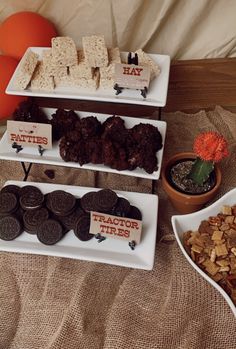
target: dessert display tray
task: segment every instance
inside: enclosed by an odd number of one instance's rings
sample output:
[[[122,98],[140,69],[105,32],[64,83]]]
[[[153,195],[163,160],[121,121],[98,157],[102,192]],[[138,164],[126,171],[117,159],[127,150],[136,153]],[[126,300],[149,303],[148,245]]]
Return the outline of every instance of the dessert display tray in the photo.
[[[58,243],[52,246],[45,245],[39,242],[36,236],[24,232],[14,240],[10,241],[6,241],[0,240],[0,250],[3,251],[25,253],[63,257],[104,263],[140,269],[151,270],[154,263],[158,206],[158,198],[156,195],[131,192],[115,191],[120,197],[124,197],[129,200],[131,204],[136,206],[142,211],[142,234],[140,244],[136,245],[135,249],[131,250],[126,241],[119,240],[108,238],[104,241],[100,243],[95,238],[85,242],[81,241],[75,236],[73,231],[69,231]],[[89,191],[96,191],[101,189],[95,188],[83,187],[31,182],[7,181],[4,185],[13,184],[21,187],[29,184],[36,186],[45,194],[54,190],[64,190],[79,198]]]
[[[149,56],[158,64],[161,70],[160,75],[151,82],[147,96],[147,98],[143,98],[140,94],[140,91],[134,90],[126,89],[120,94],[116,96],[114,89],[107,90],[99,88],[95,91],[69,87],[57,87],[52,92],[38,91],[33,91],[29,88],[24,90],[20,90],[15,87],[14,83],[17,71],[22,63],[22,59],[19,63],[7,87],[6,92],[7,94],[18,95],[48,97],[74,99],[80,99],[98,101],[121,103],[136,104],[160,107],[166,106],[167,93],[169,78],[170,62],[170,58],[168,55],[150,54]],[[30,49],[41,57],[42,51],[49,48],[39,47],[30,47]],[[122,52],[121,55],[122,60],[126,61],[128,53]]]
[[[51,150],[45,150],[42,156],[38,152],[37,148],[29,147],[24,147],[23,150],[18,153],[16,153],[7,139],[7,130],[0,141],[0,159],[17,161],[26,162],[46,164],[69,167],[84,169],[107,172],[144,178],[158,180],[160,176],[161,167],[163,155],[165,138],[166,134],[166,122],[148,119],[125,117],[120,117],[125,120],[125,125],[128,129],[140,123],[148,123],[158,127],[163,139],[163,146],[161,150],[157,152],[158,166],[158,170],[150,174],[142,169],[138,168],[132,171],[127,170],[121,171],[116,170],[102,164],[96,165],[89,163],[82,166],[75,162],[66,162],[60,157],[59,150],[58,142],[55,142]],[[95,116],[102,122],[112,115],[105,114],[82,112],[77,111],[78,115],[82,118],[88,116]],[[50,108],[42,108],[49,117],[54,113],[56,109]]]

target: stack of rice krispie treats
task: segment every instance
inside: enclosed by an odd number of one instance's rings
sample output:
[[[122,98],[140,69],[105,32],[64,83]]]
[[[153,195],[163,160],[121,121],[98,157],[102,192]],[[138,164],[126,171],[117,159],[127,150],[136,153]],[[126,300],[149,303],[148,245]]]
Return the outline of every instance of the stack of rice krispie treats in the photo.
[[[29,49],[23,58],[16,75],[15,86],[19,89],[23,90],[29,87],[33,90],[44,91],[52,91],[58,87],[67,87],[82,88],[92,90],[99,88],[104,89],[112,89],[114,85],[115,63],[121,63],[120,51],[118,47],[112,48],[107,48],[105,42],[104,36],[99,36],[94,35],[90,36],[86,36],[82,38],[82,49],[77,50],[75,43],[71,37],[58,37],[52,38],[51,44],[51,48],[43,50],[41,60],[38,54]],[[151,77],[152,79],[160,73],[159,66],[140,48],[137,52],[139,57],[139,65],[148,65],[151,69]]]

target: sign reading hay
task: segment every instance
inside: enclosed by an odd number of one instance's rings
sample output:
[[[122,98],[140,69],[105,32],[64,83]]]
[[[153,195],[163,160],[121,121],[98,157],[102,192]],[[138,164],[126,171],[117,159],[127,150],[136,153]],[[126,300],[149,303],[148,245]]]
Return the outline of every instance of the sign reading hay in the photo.
[[[140,66],[132,64],[124,64],[116,63],[115,66],[115,84],[117,84],[120,88],[139,89],[139,90],[148,89],[150,80],[150,68],[148,67]]]

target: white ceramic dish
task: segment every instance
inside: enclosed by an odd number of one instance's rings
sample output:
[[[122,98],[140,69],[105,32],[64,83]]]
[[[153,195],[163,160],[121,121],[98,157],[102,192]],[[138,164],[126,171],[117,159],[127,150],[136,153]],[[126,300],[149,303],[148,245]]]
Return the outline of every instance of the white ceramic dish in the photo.
[[[4,251],[45,255],[63,257],[104,263],[140,269],[152,270],[154,261],[157,224],[158,202],[158,197],[155,195],[132,192],[116,191],[117,195],[127,198],[131,204],[138,207],[142,213],[142,224],[143,226],[140,244],[136,246],[134,250],[131,250],[127,242],[110,238],[100,243],[95,239],[85,242],[80,241],[74,234],[73,231],[67,233],[60,242],[52,246],[45,245],[39,242],[36,236],[24,232],[13,241],[6,241],[0,240],[0,250]],[[89,191],[96,191],[100,189],[94,188],[62,185],[30,182],[9,181],[4,184],[14,184],[21,187],[27,185],[35,185],[45,194],[48,192],[59,189],[67,191],[77,197],[80,197]]]
[[[223,196],[218,200],[211,205],[204,209],[197,212],[185,215],[178,215],[172,216],[171,220],[175,236],[178,244],[183,254],[193,268],[204,278],[221,293],[230,307],[235,317],[236,317],[236,307],[226,292],[212,279],[197,266],[189,256],[186,251],[183,245],[183,233],[189,230],[196,230],[199,226],[202,220],[206,219],[210,216],[215,216],[219,213],[223,205],[232,205],[236,204],[236,188],[230,191]]]
[[[70,167],[114,173],[158,180],[160,176],[160,172],[161,168],[166,132],[166,122],[147,119],[124,117],[120,117],[125,120],[125,124],[128,129],[140,123],[148,123],[158,127],[163,139],[163,148],[157,152],[158,166],[158,170],[150,174],[142,169],[138,168],[132,171],[126,170],[122,171],[118,171],[102,164],[96,165],[89,163],[81,166],[77,163],[73,162],[66,162],[60,157],[59,150],[58,141],[54,144],[52,149],[45,151],[41,157],[36,148],[25,147],[21,152],[17,153],[15,151],[7,141],[7,131],[5,133],[0,141],[0,159],[27,162],[46,164],[63,166]],[[102,122],[112,115],[95,113],[81,112],[77,111],[78,115],[81,117],[91,116],[91,115],[95,116]],[[56,109],[50,108],[42,108],[49,117],[54,113]]]
[[[110,102],[120,103],[137,104],[161,107],[165,106],[166,102],[169,78],[170,62],[170,58],[168,55],[150,54],[150,56],[160,67],[161,71],[160,75],[151,82],[147,96],[147,98],[143,98],[140,94],[140,91],[127,89],[117,96],[115,94],[116,90],[104,90],[99,88],[95,91],[90,91],[85,89],[58,87],[52,92],[36,91],[32,91],[30,87],[22,91],[18,89],[14,86],[14,83],[17,71],[22,63],[22,59],[19,63],[6,89],[7,94],[31,96],[78,99],[91,100]],[[29,49],[38,54],[41,59],[42,50],[49,49],[44,47],[29,47]],[[123,52],[122,51],[121,56],[124,61],[127,61],[127,53]]]

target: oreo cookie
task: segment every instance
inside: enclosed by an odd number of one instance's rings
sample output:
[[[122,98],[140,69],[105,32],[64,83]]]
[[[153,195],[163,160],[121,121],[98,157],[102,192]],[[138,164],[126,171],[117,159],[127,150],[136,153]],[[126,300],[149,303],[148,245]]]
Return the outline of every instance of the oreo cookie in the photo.
[[[53,245],[60,241],[63,236],[63,228],[61,224],[57,221],[54,219],[52,219],[51,218],[46,220],[37,227],[37,237],[40,242],[46,245]]]
[[[43,207],[41,208],[32,210],[28,210],[24,212],[23,219],[24,227],[25,231],[31,234],[36,234],[37,228],[40,224],[49,218],[49,213],[47,209],[48,208]]]
[[[0,216],[5,216],[10,214],[16,211],[18,207],[18,201],[16,195],[12,193],[8,192],[1,192],[0,195]]]
[[[135,206],[132,206],[131,204],[130,209],[130,210],[128,214],[127,218],[132,218],[138,220],[142,220],[142,215],[140,210]]]
[[[26,187],[22,187],[20,191],[20,200],[19,200],[21,207],[25,210],[27,210],[39,208],[41,207],[44,201],[44,196],[41,191],[37,187],[33,186],[24,186]]]
[[[77,221],[74,229],[74,233],[77,238],[82,241],[87,241],[93,238],[94,236],[94,235],[89,233],[90,225],[90,215],[85,213],[85,214],[80,215],[79,219]]]
[[[7,241],[9,241],[13,240],[20,235],[23,231],[23,230],[22,226],[20,222],[16,217],[12,215],[7,215],[9,216],[1,217],[0,220],[0,239]]]
[[[59,220],[67,230],[71,230],[75,228],[75,225],[77,221],[80,216],[80,215],[84,214],[84,210],[81,208],[80,203],[80,199],[77,199],[76,201],[76,205],[73,211],[70,215],[64,216],[59,216],[57,217]]]
[[[112,209],[111,214],[122,217],[127,217],[128,214],[130,210],[130,203],[127,199],[118,197],[117,203],[116,204],[114,208]]]
[[[14,216],[20,221],[24,229],[23,216],[25,212],[20,206],[19,204],[18,207],[16,211],[14,212]]]
[[[93,192],[89,192],[83,195],[80,202],[82,208],[85,212],[96,211],[98,210],[95,200],[96,196],[97,193],[92,191]]]
[[[7,185],[2,188],[0,193],[6,193],[4,192],[13,193],[18,198],[20,190],[20,187],[16,185]]]
[[[22,196],[28,194],[29,192],[31,193],[35,191],[36,192],[37,192],[41,190],[37,187],[33,185],[28,185],[21,187],[19,191],[19,196]]]
[[[18,205],[18,207],[16,211],[14,212],[14,216],[16,216],[22,223],[23,221],[23,216],[25,212],[25,210],[23,210],[23,208]]]
[[[46,205],[52,212],[54,214],[58,216],[66,216],[73,212],[76,202],[76,201],[75,197],[71,194],[62,190],[56,190],[52,192],[47,194],[46,201]]]
[[[95,201],[95,205],[97,209],[97,211],[105,213],[111,211],[114,207],[116,204],[118,200],[118,198],[117,194],[113,191],[109,189],[103,189],[97,192],[96,191]]]

